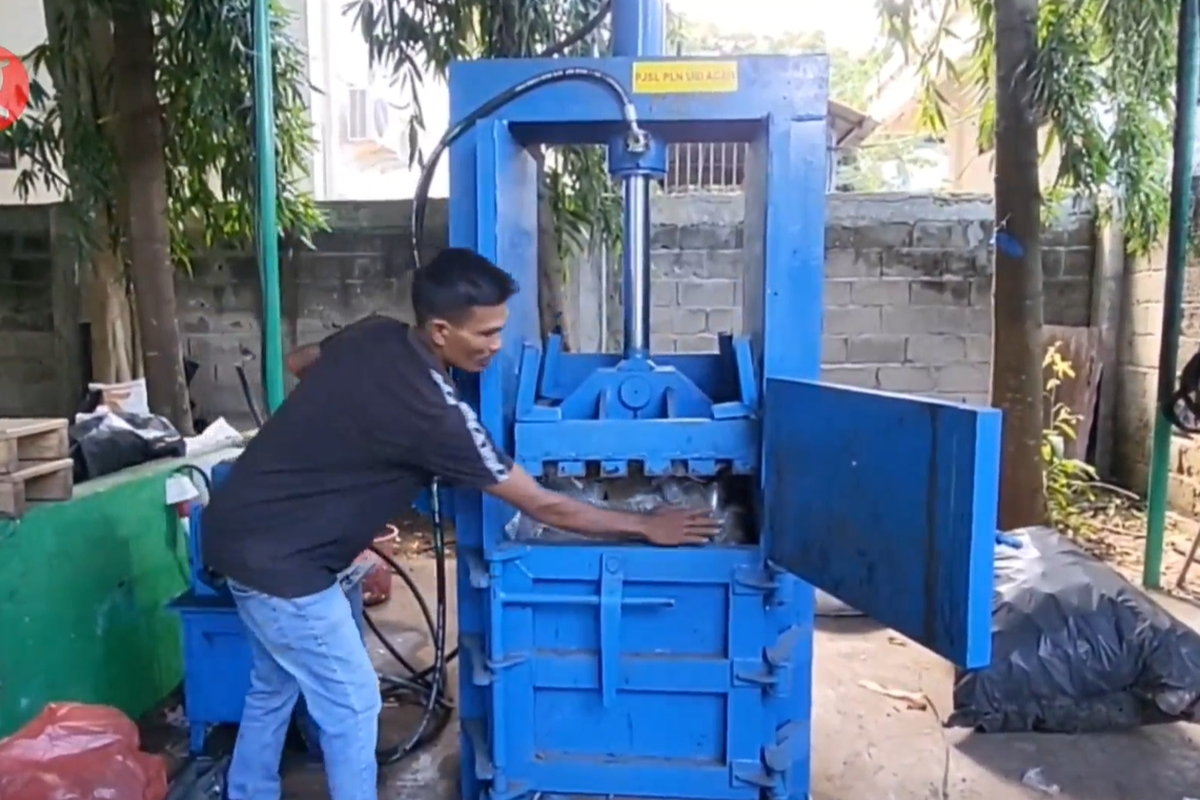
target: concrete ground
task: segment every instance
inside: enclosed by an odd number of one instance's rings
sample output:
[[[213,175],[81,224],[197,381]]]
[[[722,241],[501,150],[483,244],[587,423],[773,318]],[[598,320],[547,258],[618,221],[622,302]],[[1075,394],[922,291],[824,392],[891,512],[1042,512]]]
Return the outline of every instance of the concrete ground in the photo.
[[[943,728],[939,720],[950,711],[952,670],[945,662],[914,644],[861,618],[819,620],[816,653],[812,800],[1024,800],[1052,794],[1071,800],[1186,800],[1200,797],[1200,728],[1178,724],[1104,735],[983,735]],[[436,746],[385,772],[381,800],[457,800],[456,777],[458,766],[456,729],[452,726]],[[421,663],[428,663],[430,648],[416,605],[399,583],[392,600],[372,613],[383,631]],[[314,768],[297,766],[287,771],[286,800],[319,800],[325,797],[323,776]],[[428,559],[405,562],[423,590],[433,597],[433,564]],[[1164,597],[1163,604],[1179,618],[1200,629],[1200,609]],[[931,702],[928,708],[914,710],[908,700],[891,698],[880,690],[924,693]],[[1044,790],[1021,784],[1030,770],[1040,770]],[[392,659],[372,640],[373,656],[386,668]],[[384,740],[397,737],[394,725],[385,720]],[[456,664],[450,679],[457,684]]]

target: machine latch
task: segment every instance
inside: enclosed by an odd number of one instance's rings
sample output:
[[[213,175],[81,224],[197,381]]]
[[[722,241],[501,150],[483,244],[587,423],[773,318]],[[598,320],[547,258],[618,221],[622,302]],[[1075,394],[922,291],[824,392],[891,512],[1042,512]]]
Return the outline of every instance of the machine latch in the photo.
[[[765,666],[761,661],[754,659],[735,659],[732,663],[732,686],[739,686],[756,685],[766,690],[770,690],[777,686],[780,680],[779,676],[770,668]]]
[[[478,636],[467,635],[460,638],[461,646],[469,656],[472,668],[472,683],[477,686],[489,686],[495,678],[495,672],[520,664],[528,659],[523,655],[513,655],[500,659],[486,659],[482,645]]]

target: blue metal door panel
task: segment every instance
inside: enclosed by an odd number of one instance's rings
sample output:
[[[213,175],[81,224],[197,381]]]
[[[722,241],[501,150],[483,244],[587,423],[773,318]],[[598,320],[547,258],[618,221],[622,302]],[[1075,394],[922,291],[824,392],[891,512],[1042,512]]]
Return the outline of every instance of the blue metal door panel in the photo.
[[[775,563],[963,667],[976,668],[989,664],[994,545],[996,529],[1001,420],[999,411],[791,379],[767,379],[764,400],[764,510],[770,557]]]
[[[759,774],[764,747],[774,742],[777,721],[765,705],[774,688],[763,653],[779,636],[770,628],[763,590],[744,587],[736,578],[760,572],[759,555],[751,549],[661,550],[637,547],[561,546],[516,546],[495,554],[502,573],[491,594],[493,618],[499,618],[502,644],[490,653],[506,716],[497,719],[496,757],[506,765],[508,791],[752,800],[762,787],[745,777]]]

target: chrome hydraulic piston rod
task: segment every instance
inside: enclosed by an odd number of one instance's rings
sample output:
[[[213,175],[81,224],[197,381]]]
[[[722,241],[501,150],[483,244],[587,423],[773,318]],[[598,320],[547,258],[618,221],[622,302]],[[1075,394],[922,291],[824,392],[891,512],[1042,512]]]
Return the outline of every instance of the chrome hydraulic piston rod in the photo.
[[[651,282],[650,261],[650,178],[644,174],[623,177],[623,337],[624,355],[625,359],[648,356],[650,349]]]

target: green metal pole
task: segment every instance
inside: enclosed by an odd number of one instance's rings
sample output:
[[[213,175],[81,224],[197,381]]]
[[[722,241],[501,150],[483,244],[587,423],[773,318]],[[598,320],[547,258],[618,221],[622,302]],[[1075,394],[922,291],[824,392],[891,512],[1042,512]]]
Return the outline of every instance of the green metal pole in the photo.
[[[1144,559],[1143,585],[1152,589],[1160,588],[1169,475],[1169,454],[1173,426],[1164,413],[1177,379],[1177,358],[1181,329],[1181,311],[1189,236],[1190,213],[1192,201],[1193,160],[1200,67],[1200,0],[1184,0],[1180,5],[1177,56],[1176,115],[1174,129],[1174,147],[1166,271],[1165,276],[1157,393],[1148,492],[1147,534]]]
[[[284,381],[277,203],[276,131],[274,122],[273,71],[270,0],[253,0],[255,110],[258,218],[257,235],[257,248],[263,304],[262,335],[263,380],[268,412],[273,413],[284,400]]]

